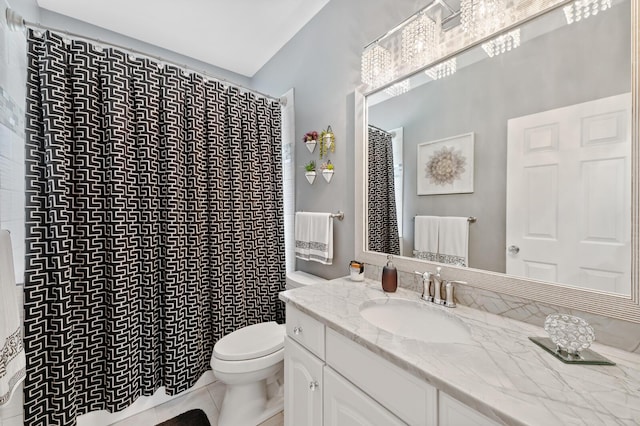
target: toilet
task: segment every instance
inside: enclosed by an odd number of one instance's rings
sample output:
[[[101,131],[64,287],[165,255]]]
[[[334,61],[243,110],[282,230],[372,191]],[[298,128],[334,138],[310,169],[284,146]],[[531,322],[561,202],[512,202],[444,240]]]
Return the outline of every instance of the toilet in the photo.
[[[266,322],[245,327],[226,335],[215,344],[211,364],[215,377],[227,386],[218,421],[218,426],[255,426],[283,410],[284,403],[283,372],[285,325],[274,322]],[[286,273],[286,290],[328,281],[319,277],[300,271]]]

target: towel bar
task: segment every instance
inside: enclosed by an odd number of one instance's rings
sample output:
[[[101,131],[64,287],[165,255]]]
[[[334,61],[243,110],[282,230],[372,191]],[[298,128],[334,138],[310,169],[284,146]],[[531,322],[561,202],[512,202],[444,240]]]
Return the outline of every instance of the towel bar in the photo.
[[[477,218],[473,216],[471,216],[467,218],[467,221],[470,223],[475,223],[477,220]],[[415,216],[411,219],[415,221]]]
[[[330,216],[332,218],[336,218],[341,221],[344,219],[344,212],[340,211],[336,212],[338,213],[331,213]],[[301,212],[303,212],[302,210]]]
[[[340,211],[336,212],[338,213],[332,213],[329,217],[336,218],[341,221],[344,219],[344,212]]]

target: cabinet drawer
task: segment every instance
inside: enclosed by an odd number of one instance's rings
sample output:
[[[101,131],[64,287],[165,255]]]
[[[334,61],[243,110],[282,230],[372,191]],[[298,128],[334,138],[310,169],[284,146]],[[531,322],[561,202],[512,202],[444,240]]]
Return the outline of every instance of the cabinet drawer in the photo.
[[[309,350],[324,361],[325,353],[325,326],[320,322],[305,314],[288,304],[286,306],[286,327],[287,335]]]
[[[410,425],[420,425],[435,426],[437,422],[437,389],[424,381],[415,377],[365,348],[355,343],[331,329],[326,330],[326,360],[327,364],[365,392],[402,420]]]

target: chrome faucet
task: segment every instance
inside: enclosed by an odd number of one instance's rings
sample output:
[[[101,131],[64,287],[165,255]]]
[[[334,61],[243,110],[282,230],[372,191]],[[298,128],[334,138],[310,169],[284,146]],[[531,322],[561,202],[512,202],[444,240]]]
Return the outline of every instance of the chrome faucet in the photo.
[[[432,289],[432,274],[429,272],[420,273],[422,272],[415,271],[414,273],[422,282],[422,290],[421,299],[429,302],[433,302]]]
[[[468,284],[463,281],[448,281],[443,279],[441,275],[441,267],[437,267],[435,274],[431,272],[426,272],[422,273],[417,271],[414,272],[415,277],[419,277],[422,281],[422,290],[421,299],[451,308],[456,307],[454,292],[454,284]]]
[[[437,266],[436,273],[433,277],[433,289],[434,287],[433,296],[433,303],[441,305],[445,305],[445,301],[442,297],[442,288],[444,280],[442,278],[440,273],[442,268]]]
[[[468,283],[464,281],[450,281],[446,283],[445,288],[445,301],[444,305],[451,308],[456,307],[456,305],[454,295],[454,284],[466,285]]]

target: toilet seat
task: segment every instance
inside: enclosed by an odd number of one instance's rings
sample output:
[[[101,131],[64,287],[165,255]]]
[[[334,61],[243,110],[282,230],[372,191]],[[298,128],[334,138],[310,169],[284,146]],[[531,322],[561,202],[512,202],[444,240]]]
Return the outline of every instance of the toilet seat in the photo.
[[[211,361],[211,366],[215,374],[220,373],[231,373],[236,374],[249,373],[273,366],[284,360],[284,348],[265,356],[248,360],[232,361],[220,359],[213,355]]]
[[[243,361],[261,358],[278,351],[282,349],[284,344],[285,326],[272,321],[248,326],[235,331],[225,336],[216,343],[214,347],[214,357],[219,360],[230,361]]]

